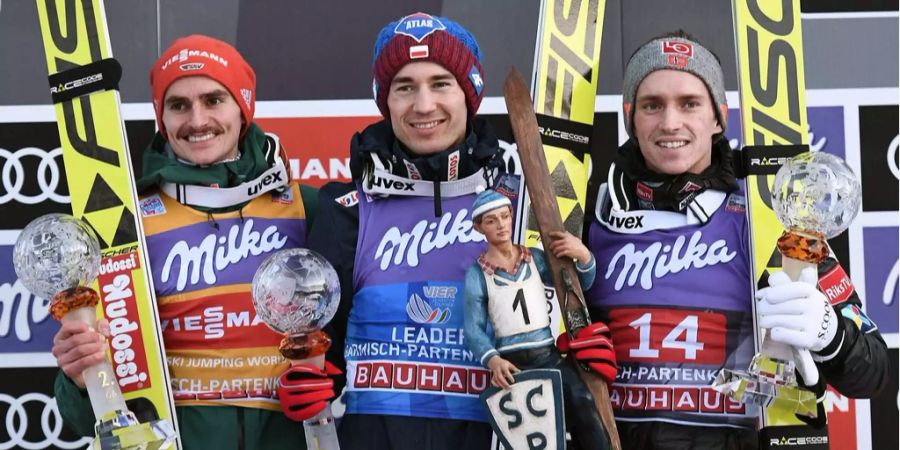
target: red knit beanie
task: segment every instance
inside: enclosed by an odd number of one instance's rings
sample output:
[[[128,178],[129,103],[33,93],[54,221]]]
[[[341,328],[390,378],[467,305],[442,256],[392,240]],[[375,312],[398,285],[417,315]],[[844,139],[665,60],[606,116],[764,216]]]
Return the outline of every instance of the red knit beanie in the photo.
[[[481,51],[474,36],[459,24],[449,19],[419,12],[390,23],[381,30],[376,40],[373,58],[373,92],[377,106],[385,118],[391,117],[387,105],[389,89],[395,75],[406,65],[412,62],[433,62],[442,66],[454,75],[465,96],[469,116],[475,116],[484,94],[483,70],[481,64]]]
[[[150,77],[153,103],[160,132],[165,137],[166,133],[162,119],[166,90],[178,79],[191,76],[206,76],[222,84],[230,93],[240,108],[243,121],[241,136],[247,131],[254,116],[256,78],[253,70],[236,49],[226,42],[205,35],[192,35],[178,39],[165,51],[151,68]]]

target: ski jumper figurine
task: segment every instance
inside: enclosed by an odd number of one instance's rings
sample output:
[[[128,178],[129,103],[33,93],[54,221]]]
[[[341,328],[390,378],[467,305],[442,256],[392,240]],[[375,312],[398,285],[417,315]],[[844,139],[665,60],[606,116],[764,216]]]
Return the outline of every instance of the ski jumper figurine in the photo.
[[[575,367],[564,359],[554,344],[546,302],[544,285],[552,283],[552,277],[543,251],[512,244],[513,214],[510,199],[493,190],[486,190],[478,195],[472,208],[473,227],[485,236],[488,247],[468,269],[465,281],[465,336],[469,347],[481,363],[491,371],[491,384],[506,389],[514,382],[513,375],[521,370],[544,368],[560,370],[562,376],[567,428],[580,449],[604,448],[607,438],[590,392],[579,377]],[[560,347],[576,350],[576,357],[601,375],[610,384],[616,376],[615,356],[606,326],[598,321],[583,329],[576,340],[569,342],[566,332],[560,335]],[[595,258],[578,238],[565,231],[552,233],[554,239],[548,250],[559,258],[575,259],[579,280],[584,288],[593,285],[596,269]],[[488,333],[489,327],[493,329],[493,338]]]
[[[610,392],[623,448],[757,449],[757,408],[737,403],[712,390],[711,384],[720,369],[745,370],[754,354],[750,252],[745,198],[736,178],[732,150],[724,136],[728,118],[723,73],[717,57],[681,30],[652,39],[635,51],[626,66],[623,93],[625,128],[631,138],[620,147],[599,194],[586,239],[603,278],[585,293],[592,316],[608,323],[617,352],[619,375]],[[820,264],[818,277],[811,268],[801,281],[791,281],[780,271],[769,277],[769,287],[757,292],[760,325],[773,327],[769,339],[811,350],[820,374],[820,386],[807,386],[824,398],[824,382],[850,397],[869,397],[883,390],[889,377],[887,348],[874,323],[861,311],[859,298],[851,286],[840,299],[828,299],[818,288],[850,280],[833,257]]]

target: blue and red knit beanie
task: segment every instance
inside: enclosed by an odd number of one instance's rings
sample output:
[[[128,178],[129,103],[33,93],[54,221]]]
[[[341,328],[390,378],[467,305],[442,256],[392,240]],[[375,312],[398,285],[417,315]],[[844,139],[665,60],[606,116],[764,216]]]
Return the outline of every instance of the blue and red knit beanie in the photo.
[[[439,64],[453,74],[465,94],[467,107],[470,117],[475,115],[483,97],[484,86],[481,51],[473,35],[459,24],[446,18],[419,12],[409,15],[390,23],[381,30],[375,42],[373,58],[373,96],[384,118],[390,118],[387,102],[387,98],[392,80],[405,65],[412,62],[433,62]]]

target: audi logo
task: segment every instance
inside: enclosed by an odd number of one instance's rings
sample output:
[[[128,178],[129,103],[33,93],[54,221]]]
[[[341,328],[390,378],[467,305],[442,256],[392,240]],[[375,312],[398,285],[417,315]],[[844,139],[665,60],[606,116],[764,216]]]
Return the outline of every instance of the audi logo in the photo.
[[[888,146],[887,155],[887,163],[890,170],[894,177],[900,179],[900,162],[898,162],[898,147],[900,147],[900,135],[897,135]]]
[[[25,204],[36,204],[49,200],[59,203],[67,204],[71,202],[69,196],[58,194],[61,179],[60,166],[56,163],[56,159],[62,155],[62,149],[58,148],[48,151],[34,147],[26,147],[14,152],[0,148],[0,164],[2,168],[0,172],[0,181],[2,181],[2,190],[0,190],[0,205],[13,201]],[[35,175],[40,192],[35,195],[28,195],[22,191],[27,176]],[[22,160],[27,157],[35,158],[39,160],[36,170],[26,170]]]
[[[56,400],[41,393],[29,393],[17,398],[0,392],[0,408],[9,405],[5,415],[4,426],[10,440],[0,441],[0,450],[17,449],[35,450],[53,447],[65,449],[83,448],[91,442],[91,438],[82,438],[76,441],[65,441],[60,438],[63,425],[62,419],[57,408]],[[42,405],[40,417],[43,439],[37,442],[26,440],[25,437],[30,425],[25,405],[32,402]]]

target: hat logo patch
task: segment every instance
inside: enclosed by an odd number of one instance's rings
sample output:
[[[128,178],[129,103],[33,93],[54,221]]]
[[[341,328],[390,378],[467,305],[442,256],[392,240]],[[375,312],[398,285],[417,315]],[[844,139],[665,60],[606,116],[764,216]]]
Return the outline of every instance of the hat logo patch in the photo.
[[[242,88],[240,90],[241,95],[243,99],[249,108],[250,107],[252,103],[252,92],[250,89]]]
[[[665,40],[661,42],[662,46],[662,54],[680,54],[690,59],[693,55],[693,48],[692,44],[684,42],[676,41],[671,41]]]
[[[406,35],[416,40],[416,42],[420,42],[427,36],[436,31],[447,29],[441,21],[428,14],[419,12],[412,14],[401,19],[396,26],[394,30],[394,34]]]
[[[476,66],[473,66],[469,74],[469,78],[473,85],[476,91],[476,95],[480,95],[483,88],[483,80]]]
[[[409,51],[409,55],[410,59],[418,59],[427,58],[429,55],[429,49],[428,45],[420,45],[410,46]]]
[[[196,63],[188,63],[180,65],[179,67],[181,71],[187,71],[202,70],[205,65],[204,63],[200,63],[194,62]]]

